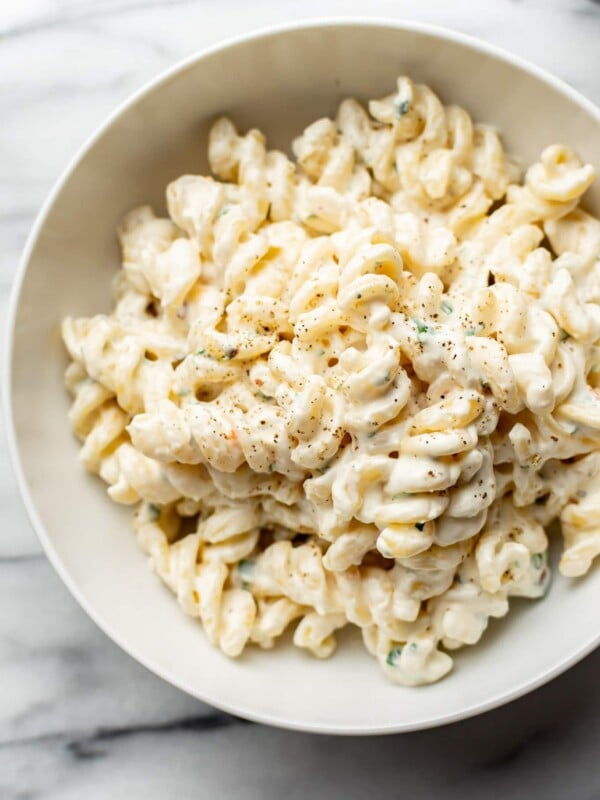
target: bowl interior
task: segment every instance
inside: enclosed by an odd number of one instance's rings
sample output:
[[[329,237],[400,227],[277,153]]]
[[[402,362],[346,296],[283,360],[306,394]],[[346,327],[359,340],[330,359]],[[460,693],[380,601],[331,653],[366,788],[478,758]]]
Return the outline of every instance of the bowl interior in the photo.
[[[464,105],[475,119],[495,124],[502,130],[507,148],[527,162],[534,159],[545,145],[562,140],[600,168],[600,122],[593,110],[549,81],[486,49],[427,29],[382,24],[335,23],[273,32],[229,45],[190,62],[159,81],[131,103],[105,127],[79,159],[55,195],[31,245],[15,317],[10,390],[17,453],[29,508],[47,549],[64,579],[97,622],[125,649],[156,672],[192,694],[241,715],[291,727],[344,733],[403,730],[431,725],[474,713],[525,691],[581,656],[598,638],[598,622],[588,610],[598,605],[600,569],[581,581],[569,582],[556,575],[548,597],[543,602],[515,603],[507,619],[493,624],[480,645],[457,654],[453,674],[437,685],[417,690],[391,686],[352,635],[343,636],[333,660],[320,662],[283,643],[273,652],[248,651],[239,661],[228,660],[208,644],[199,624],[183,615],[172,596],[149,571],[129,529],[129,511],[110,502],[100,481],[86,474],[77,459],[78,446],[67,425],[68,398],[61,379],[66,360],[59,337],[59,323],[66,314],[81,315],[110,309],[110,282],[119,263],[115,229],[123,214],[137,204],[149,202],[162,212],[165,184],[182,173],[204,173],[207,129],[212,117],[225,111],[242,129],[257,126],[267,134],[270,145],[285,149],[306,124],[325,114],[334,115],[338,101],[349,94],[364,100],[391,92],[400,73],[430,84],[445,101]],[[600,213],[600,186],[587,197],[587,206]]]

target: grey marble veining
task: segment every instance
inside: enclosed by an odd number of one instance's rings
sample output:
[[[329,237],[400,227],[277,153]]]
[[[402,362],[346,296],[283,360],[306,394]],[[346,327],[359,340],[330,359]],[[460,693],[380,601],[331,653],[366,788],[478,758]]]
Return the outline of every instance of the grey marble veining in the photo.
[[[600,797],[600,726],[599,651],[546,687],[521,700],[483,716],[442,729],[397,737],[344,739],[289,733],[238,721],[188,697],[151,675],[112,644],[78,608],[44,557],[18,497],[0,429],[0,792],[1,800],[100,800],[106,798],[244,798],[248,800],[381,797],[446,798],[589,800]],[[296,18],[357,15],[404,17],[447,26],[487,39],[549,69],[600,104],[600,4],[595,0],[375,0],[366,4],[351,0],[195,0],[22,0],[0,4],[0,321],[4,329],[9,289],[26,235],[45,194],[80,144],[121,100],[167,65],[201,47],[249,29]]]

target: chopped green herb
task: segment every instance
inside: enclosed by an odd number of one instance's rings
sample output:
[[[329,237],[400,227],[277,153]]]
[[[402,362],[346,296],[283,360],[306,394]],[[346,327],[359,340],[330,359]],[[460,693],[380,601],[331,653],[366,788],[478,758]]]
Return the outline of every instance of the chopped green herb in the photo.
[[[317,468],[317,472],[321,475],[323,475],[329,470],[331,465],[329,464],[327,464],[320,468]]]
[[[410,652],[417,652],[418,648],[418,644],[414,642],[408,646],[409,653]]]
[[[255,559],[242,559],[238,562],[237,569],[239,574],[245,584],[247,584],[242,588],[247,588],[250,582],[254,579],[256,564]]]
[[[475,330],[475,328],[470,328],[466,329],[465,334],[467,336],[471,336],[476,335],[484,330],[485,326],[484,322],[480,322]]]
[[[485,389],[490,387],[490,383],[486,380],[484,379],[480,379],[480,383],[482,387],[483,388]]]
[[[202,356],[206,354],[206,353],[205,349],[201,349],[197,351],[196,350],[196,354]]]
[[[423,531],[426,523],[424,522],[417,522],[419,523],[415,523],[414,527],[418,529],[419,531]]]
[[[386,384],[390,381],[391,377],[391,375],[389,371],[388,371],[381,377],[375,381],[375,385],[378,386],[382,386]]]
[[[219,218],[229,212],[231,207],[229,204],[224,204],[218,212],[215,218]]]
[[[429,332],[429,326],[424,323],[416,317],[411,317],[411,321],[414,323],[417,328],[418,333],[425,333]]]
[[[326,352],[323,348],[318,354],[319,356],[323,356]]]
[[[534,554],[531,558],[531,562],[534,568],[536,569],[540,569],[544,563],[544,559],[543,554],[539,553],[538,554]]]
[[[389,651],[386,660],[387,664],[394,667],[398,665],[399,660],[403,650],[403,646],[395,646]]]
[[[379,431],[380,430],[376,430],[369,432],[367,435],[368,438],[372,438],[376,436]]]
[[[268,467],[268,472],[271,473],[274,471],[274,465],[272,462]]]
[[[260,390],[256,393],[256,396],[265,401],[271,401],[275,398],[266,394]]]
[[[147,509],[148,507],[148,515],[151,521],[156,521],[160,517],[161,511],[159,507],[153,503],[149,503]]]
[[[394,116],[399,119],[406,115],[410,109],[410,104],[409,100],[405,99],[406,100],[396,100],[393,104]]]
[[[452,304],[448,301],[445,300],[441,302],[441,308],[444,313],[448,314],[452,314],[454,310],[454,308]]]
[[[417,318],[415,317],[411,317],[411,320],[415,325],[417,329],[417,338],[421,343],[429,334],[433,334],[434,332],[433,328],[432,328]]]

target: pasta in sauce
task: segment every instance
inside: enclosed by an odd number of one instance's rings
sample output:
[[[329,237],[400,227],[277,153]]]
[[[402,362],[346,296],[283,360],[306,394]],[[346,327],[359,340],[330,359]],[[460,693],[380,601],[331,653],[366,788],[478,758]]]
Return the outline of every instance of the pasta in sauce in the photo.
[[[289,625],[295,624],[294,643],[323,658],[335,650],[335,631],[351,623],[361,629],[366,646],[392,681],[411,686],[437,681],[452,668],[451,650],[478,642],[490,618],[506,615],[510,597],[541,598],[549,582],[545,526],[558,517],[565,541],[559,570],[568,577],[584,575],[600,547],[600,222],[578,206],[595,173],[567,147],[552,144],[524,175],[505,153],[495,128],[473,123],[464,109],[443,105],[431,89],[401,76],[394,93],[365,107],[350,98],[341,103],[335,120],[319,119],[292,143],[295,161],[267,147],[258,129],[241,136],[228,118],[215,121],[209,137],[209,161],[215,177],[183,175],[167,187],[168,218],[158,218],[148,206],[130,212],[119,231],[124,263],[114,282],[115,308],[111,314],[63,321],[63,337],[72,360],[65,379],[74,399],[70,414],[85,466],[104,480],[113,501],[135,505],[133,528],[152,568],[174,593],[184,612],[200,619],[208,638],[230,656],[238,656],[249,642],[269,649]]]

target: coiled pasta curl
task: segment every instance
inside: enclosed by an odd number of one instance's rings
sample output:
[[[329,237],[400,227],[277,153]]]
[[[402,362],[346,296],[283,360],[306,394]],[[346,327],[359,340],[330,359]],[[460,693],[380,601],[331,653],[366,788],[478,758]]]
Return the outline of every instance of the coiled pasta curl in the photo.
[[[163,474],[158,463],[148,458],[131,446],[126,431],[129,416],[121,409],[111,392],[99,383],[89,378],[79,365],[73,363],[68,369],[66,378],[67,386],[75,398],[68,415],[76,434],[84,441],[79,457],[89,471],[96,473],[109,485],[108,495],[117,502],[128,504],[135,503],[142,498],[160,503],[168,503],[181,496]]]

